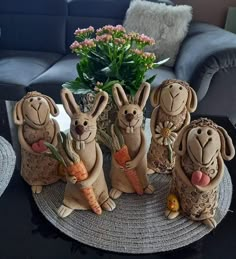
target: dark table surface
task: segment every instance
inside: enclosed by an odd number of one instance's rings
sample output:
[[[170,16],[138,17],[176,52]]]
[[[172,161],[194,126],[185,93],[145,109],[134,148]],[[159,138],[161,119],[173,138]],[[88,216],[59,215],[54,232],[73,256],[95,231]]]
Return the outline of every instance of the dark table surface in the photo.
[[[37,207],[32,197],[31,190],[29,186],[23,181],[18,170],[16,169],[9,185],[0,199],[0,259],[11,258],[70,258],[144,258],[167,259],[172,258],[185,259],[189,258],[194,259],[200,258],[215,259],[232,259],[236,258],[236,215],[234,211],[236,211],[236,192],[233,193],[233,197],[229,212],[217,228],[200,240],[186,247],[168,252],[143,255],[131,255],[114,253],[96,249],[80,243],[68,237],[55,228],[51,223],[46,220]],[[224,127],[232,138],[235,146],[236,142],[236,130],[227,118],[221,117],[211,117],[216,123]],[[236,157],[229,162],[225,162],[230,172],[233,184],[236,184]]]

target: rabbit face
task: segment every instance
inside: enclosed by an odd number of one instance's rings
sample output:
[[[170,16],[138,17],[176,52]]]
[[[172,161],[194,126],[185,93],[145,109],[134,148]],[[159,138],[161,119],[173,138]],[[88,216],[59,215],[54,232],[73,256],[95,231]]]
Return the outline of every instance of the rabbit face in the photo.
[[[38,92],[29,92],[26,96],[19,101],[15,106],[13,116],[14,114],[14,122],[18,125],[22,125],[24,122],[30,126],[37,129],[41,129],[42,128],[49,122],[50,118],[50,112],[53,116],[57,116],[59,112],[58,108],[54,101],[49,97]]]
[[[219,154],[221,149],[221,140],[218,131],[210,127],[206,126],[207,127],[197,127],[190,130],[187,137],[187,151],[189,156],[194,163],[203,166],[207,167],[212,163],[213,163],[216,158]]]
[[[68,115],[70,116],[71,120],[70,132],[74,140],[78,142],[89,143],[95,139],[97,129],[96,125],[96,121],[98,117],[106,107],[108,100],[108,94],[105,92],[100,92],[96,95],[93,107],[90,111],[86,113],[82,113],[79,108],[79,107],[75,101],[73,94],[69,90],[64,88],[61,92],[61,96],[63,105]]]
[[[182,112],[184,108],[186,105],[188,98],[188,90],[183,86],[177,83],[172,83],[163,88],[161,92],[160,99],[160,104],[162,108],[166,113],[171,115],[174,116]]]
[[[71,119],[70,131],[73,138],[77,141],[85,141],[83,142],[88,143],[90,142],[95,138],[97,129],[96,124],[96,119],[92,118],[89,113],[80,113],[82,112],[79,113],[74,115]]]
[[[119,126],[124,129],[126,129],[127,134],[128,133],[133,133],[135,128],[140,128],[142,124],[143,118],[143,108],[144,108],[150,92],[150,85],[147,83],[143,83],[138,90],[134,98],[134,104],[129,103],[129,102],[124,90],[120,84],[115,84],[113,87],[112,91],[114,100],[119,110],[118,113],[118,118]]]
[[[141,109],[138,105],[132,104],[134,105],[129,104],[127,105],[125,105],[119,110],[118,117],[120,123],[119,123],[122,128],[133,127],[134,129],[140,127],[141,127],[143,119],[143,113]]]

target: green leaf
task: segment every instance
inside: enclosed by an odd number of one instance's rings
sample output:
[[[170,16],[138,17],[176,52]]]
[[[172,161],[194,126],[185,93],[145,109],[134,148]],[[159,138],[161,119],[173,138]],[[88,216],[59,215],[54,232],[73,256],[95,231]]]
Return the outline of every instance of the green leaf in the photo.
[[[64,165],[65,165],[65,164],[64,160],[55,146],[47,142],[44,142],[45,146],[49,147],[48,148],[51,152],[51,154],[54,158],[55,159]]]
[[[158,62],[154,63],[153,68],[157,68],[162,65],[166,63],[170,58],[167,58]]]
[[[67,88],[74,93],[86,93],[94,89],[92,88],[94,87],[90,87],[89,84],[85,84],[77,80],[72,81],[68,82],[67,82],[62,85],[62,87]]]
[[[155,79],[157,75],[154,75],[149,78],[145,80],[147,82],[151,84]]]

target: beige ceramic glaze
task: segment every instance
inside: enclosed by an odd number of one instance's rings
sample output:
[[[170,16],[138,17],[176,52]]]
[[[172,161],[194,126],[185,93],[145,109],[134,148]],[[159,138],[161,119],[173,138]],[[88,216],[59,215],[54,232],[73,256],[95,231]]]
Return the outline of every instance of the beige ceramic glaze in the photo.
[[[57,139],[56,134],[60,131],[58,123],[53,119],[50,118],[50,114],[53,116],[57,116],[59,112],[55,102],[49,97],[37,92],[29,92],[26,96],[19,101],[15,106],[14,113],[14,120],[15,124],[19,125],[18,130],[18,136],[21,147],[21,174],[27,183],[32,186],[32,191],[35,193],[40,193],[43,185],[47,185],[55,182],[61,178],[58,172],[58,162],[44,154],[46,148],[42,143],[46,141],[56,146],[57,144]]]
[[[154,189],[152,185],[150,185],[148,181],[147,174],[146,141],[145,134],[142,128],[143,116],[143,108],[144,108],[149,95],[150,89],[150,85],[147,83],[143,83],[140,87],[136,94],[134,99],[134,103],[129,103],[128,99],[121,85],[117,84],[113,85],[113,97],[116,104],[119,110],[118,113],[117,124],[124,139],[125,144],[128,148],[129,154],[132,160],[126,163],[126,169],[135,169],[140,182],[143,188],[145,193],[153,193]],[[110,196],[116,200],[122,193],[135,193],[134,189],[130,183],[128,179],[124,173],[124,169],[120,167],[113,157],[112,160],[111,172],[112,188],[110,192]]]
[[[66,185],[63,204],[58,211],[59,216],[64,217],[68,216],[74,209],[83,210],[87,210],[91,208],[80,189],[92,186],[97,200],[103,209],[111,211],[115,208],[115,204],[109,197],[108,190],[103,171],[103,156],[100,148],[95,139],[97,128],[97,119],[104,109],[108,101],[108,94],[105,92],[101,92],[96,95],[93,107],[90,112],[82,113],[79,108],[71,92],[67,89],[63,89],[61,92],[62,103],[67,113],[71,119],[70,132],[72,139],[72,143],[75,151],[83,162],[87,170],[89,175],[87,179],[79,182],[75,181],[74,177],[68,177],[67,185]]]
[[[174,166],[175,162],[175,157],[174,152],[172,152],[174,142],[180,130],[186,125],[190,124],[190,112],[196,111],[197,103],[197,98],[195,92],[186,82],[178,80],[165,80],[159,87],[153,90],[150,97],[152,106],[155,107],[152,113],[151,120],[151,125],[150,125],[152,136],[151,142],[147,157],[148,159],[148,167],[155,172],[162,172],[169,173]]]
[[[177,138],[174,145],[174,149],[176,153],[176,164],[173,173],[172,188],[171,186],[170,194],[174,194],[178,197],[182,213],[187,216],[196,221],[201,221],[211,227],[216,227],[216,222],[214,218],[218,202],[218,188],[224,173],[224,164],[223,160],[231,160],[235,154],[235,150],[231,139],[225,130],[221,127],[217,125],[210,120],[201,118],[201,119],[192,122],[187,126],[182,129]],[[205,184],[201,183],[201,179],[197,182],[193,182],[193,176],[196,172],[200,172],[201,175],[210,180]],[[165,213],[170,218],[174,218],[176,215]]]

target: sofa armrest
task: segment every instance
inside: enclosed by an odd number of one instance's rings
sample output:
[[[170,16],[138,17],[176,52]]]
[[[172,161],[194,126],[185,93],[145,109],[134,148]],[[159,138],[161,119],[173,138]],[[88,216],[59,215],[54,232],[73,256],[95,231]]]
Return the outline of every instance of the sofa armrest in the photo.
[[[180,49],[175,66],[175,71],[177,78],[188,81],[197,93],[199,101],[203,99],[208,90],[209,86],[214,75],[220,70],[230,71],[230,68],[236,67],[236,35],[215,26],[204,23],[197,22],[190,24],[189,32]],[[226,85],[227,83],[227,77],[226,79]]]

